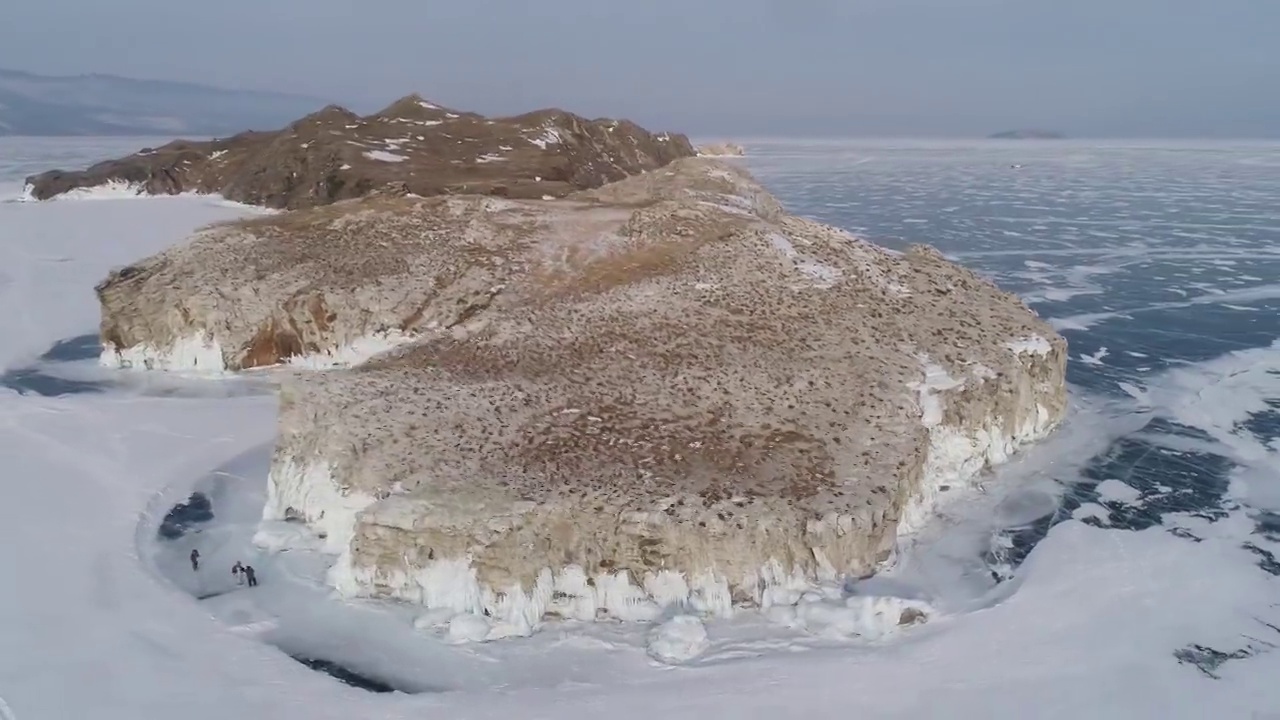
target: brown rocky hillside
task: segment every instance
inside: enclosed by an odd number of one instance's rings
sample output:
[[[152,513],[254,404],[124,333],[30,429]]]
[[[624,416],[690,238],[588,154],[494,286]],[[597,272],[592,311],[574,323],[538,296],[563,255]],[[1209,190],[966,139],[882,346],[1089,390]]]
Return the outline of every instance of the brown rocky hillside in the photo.
[[[628,120],[588,119],[554,108],[511,117],[489,118],[474,113],[450,110],[411,94],[364,118],[338,106],[329,106],[274,132],[247,131],[229,138],[206,141],[179,140],[78,171],[53,170],[27,178],[30,195],[41,201],[69,191],[122,182],[149,194],[217,193],[231,200],[273,208],[292,209],[323,205],[380,191],[421,196],[476,194],[526,198],[559,197],[660,167],[676,159],[697,154],[685,135],[649,132]]]

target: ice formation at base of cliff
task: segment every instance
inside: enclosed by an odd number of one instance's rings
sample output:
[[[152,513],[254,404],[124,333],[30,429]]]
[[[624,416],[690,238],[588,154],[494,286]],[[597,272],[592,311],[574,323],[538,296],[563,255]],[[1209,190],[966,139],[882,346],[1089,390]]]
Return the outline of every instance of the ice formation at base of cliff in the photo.
[[[140,344],[121,349],[105,343],[99,361],[102,366],[118,369],[137,369],[220,374],[228,371],[224,351],[217,338],[204,333],[198,333],[178,340],[166,347],[158,347],[148,344]],[[322,370],[352,367],[418,339],[416,335],[391,330],[363,336],[341,346],[314,353],[287,358],[281,365],[308,370]]]
[[[1047,437],[1061,421],[1033,397],[1020,422],[1013,418],[988,418],[989,422],[978,428],[968,430],[944,425],[941,393],[964,386],[966,380],[953,378],[941,367],[921,357],[925,380],[916,386],[922,411],[922,421],[929,433],[929,447],[920,492],[912,498],[899,521],[898,536],[902,538],[918,532],[933,514],[944,487],[964,487],[980,477],[985,469],[1004,463],[1018,450]],[[1026,363],[1048,356],[1053,347],[1043,338],[1037,336],[1009,342],[1006,346]],[[982,383],[989,379],[990,371],[980,366],[971,371],[973,382]]]
[[[332,467],[327,463],[299,463],[291,459],[273,463],[267,482],[267,498],[263,512],[263,520],[267,522],[279,521],[305,523],[323,543],[323,551],[331,553],[344,553],[348,549],[354,533],[357,514],[376,500],[372,497],[358,492],[351,492],[339,487],[333,476]],[[255,537],[255,542],[265,549],[273,545],[280,547],[285,539],[277,533]]]
[[[223,349],[216,339],[204,333],[199,333],[178,340],[167,347],[158,347],[148,344],[141,344],[120,348],[105,342],[99,360],[100,364],[107,367],[121,369],[179,371],[206,373],[223,373],[226,368]]]
[[[89,199],[103,199],[114,200],[146,196],[145,187],[141,184],[115,180],[94,186],[74,189],[50,199],[84,200]],[[35,196],[35,186],[28,182],[23,188],[18,200],[22,202],[40,202]]]

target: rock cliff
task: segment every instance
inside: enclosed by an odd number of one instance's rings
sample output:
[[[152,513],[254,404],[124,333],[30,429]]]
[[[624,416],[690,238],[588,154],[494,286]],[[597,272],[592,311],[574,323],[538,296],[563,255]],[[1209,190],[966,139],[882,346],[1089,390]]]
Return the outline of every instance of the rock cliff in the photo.
[[[226,139],[198,142],[181,140],[73,172],[54,170],[27,178],[29,196],[40,201],[74,190],[112,184],[130,186],[140,193],[171,194],[186,192],[220,194],[230,200],[268,207],[293,209],[321,205],[382,190],[426,196],[450,194],[483,194],[521,198],[557,197],[610,182],[696,153],[683,135],[650,133],[631,122],[605,119],[589,120],[561,110],[543,110],[513,117],[491,118],[438,106],[411,95],[370,116],[360,117],[338,106],[327,107],[275,132],[245,132]]]
[[[264,520],[305,522],[338,557],[329,579],[344,594],[400,598],[443,610],[488,615],[497,634],[526,632],[546,616],[652,618],[670,604],[710,613],[793,602],[806,582],[868,573],[891,556],[898,534],[918,528],[945,487],[964,483],[1054,427],[1065,413],[1065,341],[1014,297],[922,245],[899,254],[789,214],[744,169],[693,157],[658,170],[551,201],[485,197],[375,197],[213,227],[183,245],[118,272],[101,285],[103,336],[114,359],[157,366],[259,367],[309,353],[337,357],[362,338],[395,336],[408,343],[349,369],[297,374],[285,382]]]

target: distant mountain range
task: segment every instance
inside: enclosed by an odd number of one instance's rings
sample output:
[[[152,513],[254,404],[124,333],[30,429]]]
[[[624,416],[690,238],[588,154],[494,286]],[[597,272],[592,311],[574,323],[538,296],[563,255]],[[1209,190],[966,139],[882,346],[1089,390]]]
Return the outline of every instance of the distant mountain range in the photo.
[[[273,130],[326,105],[327,100],[283,93],[227,89],[191,83],[132,79],[110,75],[46,76],[0,68],[0,135],[49,136],[99,135],[103,136],[158,135],[211,136],[228,135],[248,129]]]

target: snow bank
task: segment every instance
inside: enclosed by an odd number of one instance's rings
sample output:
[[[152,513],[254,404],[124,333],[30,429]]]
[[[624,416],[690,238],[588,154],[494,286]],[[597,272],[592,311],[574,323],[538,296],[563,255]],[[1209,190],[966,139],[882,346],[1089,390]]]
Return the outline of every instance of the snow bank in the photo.
[[[143,184],[114,180],[93,187],[77,188],[49,199],[86,200],[115,200],[144,197],[148,196]]]
[[[491,630],[490,623],[483,617],[466,613],[460,613],[453,616],[448,623],[447,630],[447,638],[450,643],[457,644],[472,642],[480,642],[487,639]]]
[[[393,163],[403,162],[409,158],[405,156],[382,150],[372,150],[363,152],[364,156],[372,160]]]
[[[336,369],[358,365],[378,355],[390,351],[414,341],[419,336],[395,330],[390,330],[371,334],[358,338],[340,347],[310,354],[291,357],[287,362],[289,366],[315,370]]]
[[[922,601],[888,596],[860,596],[842,597],[840,592],[807,592],[796,604],[773,606],[766,611],[766,616],[774,623],[831,639],[861,638],[867,640],[880,640],[898,632],[904,627],[927,621],[936,614],[930,605]]]

